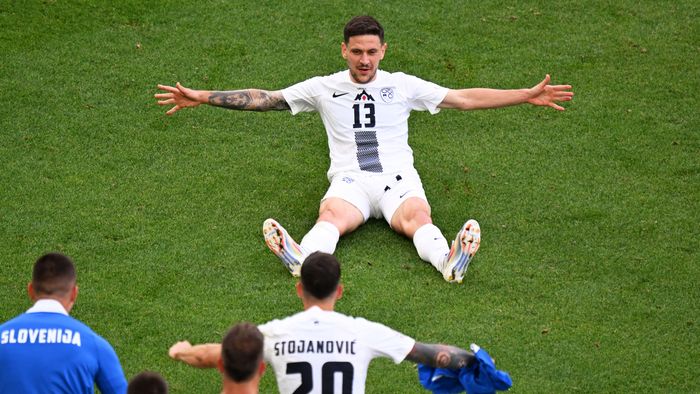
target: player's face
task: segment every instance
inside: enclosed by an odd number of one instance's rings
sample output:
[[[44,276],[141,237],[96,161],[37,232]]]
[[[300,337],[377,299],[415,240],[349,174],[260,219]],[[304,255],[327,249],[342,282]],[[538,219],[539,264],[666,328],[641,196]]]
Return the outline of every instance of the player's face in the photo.
[[[347,61],[351,76],[354,82],[362,84],[370,82],[375,78],[379,63],[383,59],[387,45],[385,43],[381,43],[379,37],[375,35],[350,36],[348,43],[343,42],[341,46],[343,58]]]

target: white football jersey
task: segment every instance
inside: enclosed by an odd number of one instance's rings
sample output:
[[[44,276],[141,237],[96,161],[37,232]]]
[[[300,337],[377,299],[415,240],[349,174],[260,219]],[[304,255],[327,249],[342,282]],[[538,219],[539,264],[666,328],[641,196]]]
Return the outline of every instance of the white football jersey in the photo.
[[[362,318],[355,318],[331,311],[324,311],[317,307],[314,307],[281,320],[273,320],[258,327],[265,337],[264,358],[273,367],[280,393],[336,393],[355,394],[364,393],[368,365],[373,358],[382,357],[390,358],[396,363],[402,362],[415,345],[415,340],[381,324],[372,322]]]
[[[412,150],[408,143],[408,118],[412,110],[429,111],[433,114],[440,112],[438,106],[446,96],[448,89],[413,76],[398,72],[390,73],[378,69],[375,80],[366,84],[359,84],[352,81],[349,71],[345,70],[328,76],[312,78],[282,90],[283,96],[291,108],[292,114],[315,111],[319,112],[327,133],[331,163],[328,173],[329,181],[337,172],[356,171],[365,171],[373,173],[391,173],[414,168]]]

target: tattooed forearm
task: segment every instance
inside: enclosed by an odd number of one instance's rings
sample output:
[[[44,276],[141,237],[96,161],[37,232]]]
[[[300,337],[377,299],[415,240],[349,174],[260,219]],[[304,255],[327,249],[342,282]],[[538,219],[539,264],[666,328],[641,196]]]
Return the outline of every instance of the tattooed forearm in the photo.
[[[280,91],[269,92],[269,91],[254,89],[245,89],[247,90],[225,91],[218,91],[212,92],[208,99],[208,104],[230,109],[239,110],[264,111],[271,110],[289,110],[290,108]]]
[[[226,92],[212,92],[208,100],[211,105],[232,109],[246,109],[250,104],[252,100],[250,93],[246,91],[230,91]]]
[[[417,363],[421,363],[432,367],[452,369],[459,369],[472,363],[475,359],[473,353],[469,351],[452,346],[437,344],[427,344],[416,342],[413,348],[406,358],[408,360]]]

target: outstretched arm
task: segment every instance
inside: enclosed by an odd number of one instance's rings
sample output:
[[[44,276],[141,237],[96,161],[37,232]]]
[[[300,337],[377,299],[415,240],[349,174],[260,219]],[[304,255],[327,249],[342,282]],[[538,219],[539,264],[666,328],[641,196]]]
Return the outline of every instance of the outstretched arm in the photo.
[[[158,85],[159,89],[167,93],[158,93],[153,96],[159,100],[157,105],[174,105],[166,114],[171,115],[183,108],[199,106],[201,104],[207,104],[230,109],[241,110],[261,111],[274,110],[288,110],[290,108],[283,96],[281,91],[269,91],[257,89],[249,89],[230,91],[210,91],[189,89],[183,86],[178,82],[176,86]]]
[[[171,358],[181,361],[191,366],[199,368],[216,368],[218,360],[221,354],[221,344],[205,344],[192,346],[189,341],[180,341],[171,346],[168,353]]]
[[[497,89],[477,88],[454,90],[449,90],[446,96],[439,105],[440,108],[452,108],[464,110],[483,109],[496,108],[527,103],[540,106],[548,106],[561,111],[566,110],[556,102],[571,101],[574,94],[571,90],[572,86],[568,85],[549,85],[551,75],[547,74],[543,80],[532,88],[526,89],[504,90]]]
[[[416,342],[413,348],[406,357],[406,360],[427,365],[436,368],[459,369],[469,365],[476,360],[472,352],[454,346],[438,344],[427,344]]]

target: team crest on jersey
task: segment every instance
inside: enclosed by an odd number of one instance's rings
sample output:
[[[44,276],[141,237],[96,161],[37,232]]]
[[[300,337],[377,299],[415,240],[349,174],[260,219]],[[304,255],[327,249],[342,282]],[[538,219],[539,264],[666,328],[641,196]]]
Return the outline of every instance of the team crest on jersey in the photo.
[[[348,176],[344,177],[343,176],[342,181],[343,181],[348,184],[350,184],[354,182],[354,179],[350,177],[346,177]]]
[[[386,87],[388,88],[382,88],[380,92],[381,97],[384,102],[389,103],[393,101],[394,95],[393,88],[392,88]]]
[[[362,89],[362,91],[356,95],[358,96],[355,97],[355,101],[375,101],[372,96],[368,94],[365,90],[366,89]]]

